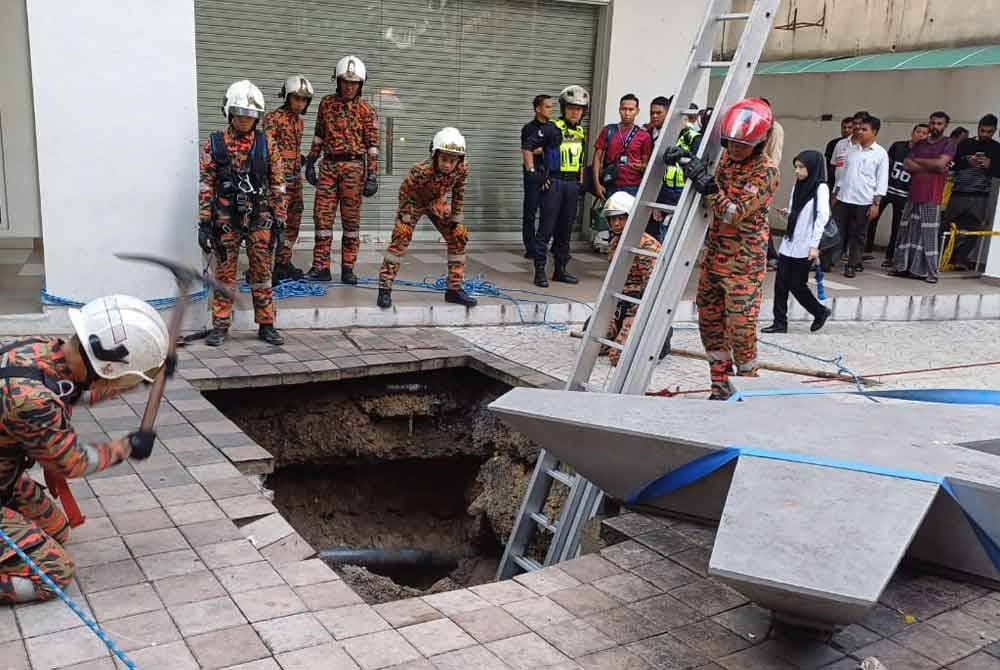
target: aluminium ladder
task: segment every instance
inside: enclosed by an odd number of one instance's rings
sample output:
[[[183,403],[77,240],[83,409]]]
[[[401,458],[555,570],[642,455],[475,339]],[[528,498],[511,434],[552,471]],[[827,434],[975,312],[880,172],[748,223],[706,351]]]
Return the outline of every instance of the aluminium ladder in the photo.
[[[744,97],[770,31],[780,0],[753,0],[749,13],[733,13],[734,0],[708,0],[704,19],[690,51],[687,66],[639,188],[636,206],[629,216],[585,334],[567,390],[641,395],[645,393],[683,292],[695,266],[712,215],[701,204],[701,195],[686,185],[676,206],[656,203],[665,168],[661,157],[680,132],[683,117],[709,70],[725,67],[726,74],[714,105],[715,110],[704,133],[698,152],[713,172],[721,153],[718,123],[726,110]],[[579,475],[565,472],[557,458],[542,449],[499,566],[497,579],[507,579],[522,571],[532,571],[577,556],[579,549],[580,527],[596,514],[603,498],[602,491]],[[652,209],[666,212],[673,222],[658,256],[638,247]],[[620,301],[638,305],[631,331],[623,346],[604,337],[607,324]],[[624,294],[624,285],[635,256],[651,256],[657,259],[643,296],[637,299]],[[743,31],[731,61],[712,61],[712,52],[724,25],[743,20]],[[602,344],[620,351],[620,360],[606,388],[589,382]],[[570,489],[556,522],[543,515],[544,508],[553,481]],[[527,556],[526,552],[536,527],[553,534],[543,565]]]

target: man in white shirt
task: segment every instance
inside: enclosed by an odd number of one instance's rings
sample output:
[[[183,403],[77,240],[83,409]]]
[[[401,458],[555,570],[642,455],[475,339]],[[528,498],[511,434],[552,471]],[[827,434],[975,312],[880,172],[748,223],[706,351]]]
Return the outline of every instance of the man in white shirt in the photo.
[[[863,270],[863,253],[869,226],[877,217],[881,200],[886,194],[888,186],[889,162],[887,152],[875,140],[881,125],[880,119],[869,114],[856,121],[854,134],[855,148],[847,152],[834,189],[834,217],[842,229],[848,242],[848,259],[843,276],[853,278],[856,272]]]

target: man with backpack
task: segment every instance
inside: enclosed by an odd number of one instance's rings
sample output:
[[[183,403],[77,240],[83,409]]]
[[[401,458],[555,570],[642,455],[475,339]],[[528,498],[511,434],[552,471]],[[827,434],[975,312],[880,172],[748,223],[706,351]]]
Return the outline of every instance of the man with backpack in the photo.
[[[653,148],[652,138],[647,130],[635,124],[639,108],[639,100],[634,94],[628,93],[620,99],[620,123],[607,125],[597,137],[595,148],[595,157],[592,165],[595,195],[600,199],[605,199],[617,191],[624,191],[636,195]]]
[[[275,314],[272,298],[272,272],[275,244],[283,229],[286,216],[285,179],[281,157],[273,142],[255,128],[264,111],[263,95],[257,87],[246,79],[230,85],[221,107],[229,123],[225,130],[213,133],[203,147],[200,158],[199,222],[198,242],[205,253],[214,253],[216,258],[215,279],[221,283],[235,287],[240,246],[245,243],[249,264],[247,278],[251,291],[259,339],[276,346],[283,344],[283,338],[274,326]],[[206,340],[208,346],[220,346],[225,341],[232,319],[233,298],[215,291],[212,305],[213,327]]]

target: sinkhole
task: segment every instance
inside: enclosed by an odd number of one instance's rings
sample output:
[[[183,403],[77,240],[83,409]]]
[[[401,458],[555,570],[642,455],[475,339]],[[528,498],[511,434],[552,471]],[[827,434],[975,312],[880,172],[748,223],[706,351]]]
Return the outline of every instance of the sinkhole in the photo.
[[[527,439],[506,427],[486,407],[511,387],[467,367],[431,371],[288,386],[206,392],[205,396],[274,457],[275,472],[265,477],[264,486],[274,492],[274,505],[306,541],[329,561],[337,561],[336,569],[352,587],[371,604],[491,582],[538,452]]]

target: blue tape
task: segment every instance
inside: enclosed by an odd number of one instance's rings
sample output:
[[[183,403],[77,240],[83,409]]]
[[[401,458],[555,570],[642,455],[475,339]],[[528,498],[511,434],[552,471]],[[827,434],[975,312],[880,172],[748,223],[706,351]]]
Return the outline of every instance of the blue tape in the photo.
[[[733,402],[748,398],[757,397],[845,394],[869,397],[949,404],[990,405],[1000,405],[1000,391],[976,389],[923,389],[867,390],[863,391],[831,389],[768,389],[770,390],[740,391],[730,397],[729,402]]]

